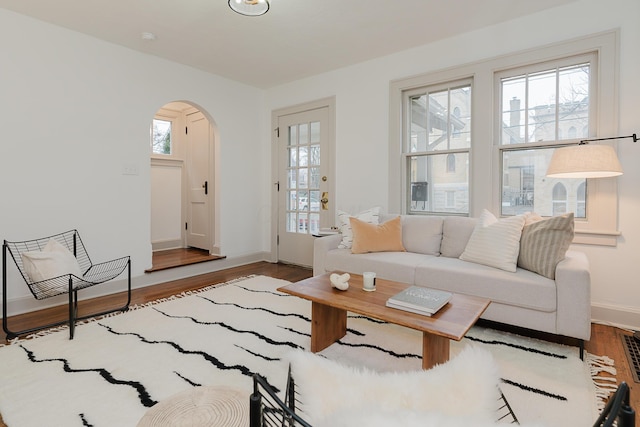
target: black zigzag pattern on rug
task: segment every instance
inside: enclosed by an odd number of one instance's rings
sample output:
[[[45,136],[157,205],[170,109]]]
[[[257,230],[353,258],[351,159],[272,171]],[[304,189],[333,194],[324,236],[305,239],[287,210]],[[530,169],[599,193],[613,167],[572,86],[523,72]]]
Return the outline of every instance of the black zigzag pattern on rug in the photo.
[[[302,347],[297,344],[290,341],[278,341],[252,330],[244,330],[238,329],[223,322],[212,322],[202,321],[190,316],[182,315],[184,316],[171,315],[154,308],[159,313],[169,318],[176,319],[187,319],[198,325],[213,326],[219,326],[235,333],[252,335],[263,341],[275,346],[287,346],[293,349],[301,349]]]
[[[244,310],[253,311],[258,311],[263,312],[279,317],[292,317],[301,319],[306,321],[310,323],[312,321],[309,317],[295,313],[282,313],[260,307],[248,307],[237,304],[236,303],[220,302],[215,301],[209,298],[197,295],[198,297],[211,303],[215,305],[226,306],[230,306]],[[356,330],[348,328],[347,330],[355,335],[364,336],[364,334]],[[289,295],[285,295],[289,297]]]
[[[141,403],[146,407],[150,407],[156,404],[157,402],[151,398],[145,387],[141,383],[134,381],[121,380],[117,379],[107,370],[103,368],[93,368],[75,369],[71,367],[68,360],[61,358],[50,358],[38,359],[34,353],[23,345],[19,345],[26,353],[29,360],[34,363],[62,362],[64,371],[68,373],[77,373],[96,372],[104,379],[111,384],[128,386],[134,388],[137,392]]]
[[[525,391],[533,393],[560,401],[567,401],[568,399],[563,396],[551,393],[535,388],[513,381],[504,378],[500,378],[502,382],[518,388]]]
[[[166,340],[150,340],[137,333],[131,332],[117,332],[110,327],[99,323],[103,327],[113,334],[121,336],[133,336],[138,338],[142,342],[146,344],[165,344],[170,346],[182,354],[189,355],[196,355],[200,356],[205,360],[220,370],[235,370],[248,377],[252,377],[253,373],[246,366],[240,365],[227,365],[223,363],[216,357],[203,351],[189,350],[186,349],[174,342]]]
[[[553,353],[529,347],[506,342],[502,341],[494,340],[483,340],[466,334],[465,338],[475,342],[478,342],[489,345],[499,345],[521,350],[536,354],[555,358],[560,359],[567,359],[567,356],[555,353]]]

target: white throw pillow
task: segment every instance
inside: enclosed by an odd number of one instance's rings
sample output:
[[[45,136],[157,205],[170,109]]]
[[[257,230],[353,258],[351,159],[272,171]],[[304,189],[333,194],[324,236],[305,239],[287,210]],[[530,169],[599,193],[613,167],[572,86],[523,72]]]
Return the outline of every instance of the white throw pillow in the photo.
[[[27,274],[32,282],[39,282],[68,274],[72,274],[78,277],[82,277],[81,269],[74,255],[64,246],[52,238],[45,246],[42,251],[35,251],[22,253],[22,260],[24,268]]]
[[[345,249],[351,249],[353,241],[353,233],[350,221],[351,216],[364,222],[374,224],[379,224],[379,217],[380,207],[375,207],[359,213],[356,215],[351,215],[347,212],[338,210],[338,224],[339,230],[342,235],[342,240],[338,246],[338,248]]]
[[[520,248],[520,239],[525,220],[524,216],[519,215],[498,220],[490,211],[484,210],[480,217],[478,222],[460,259],[497,268],[511,272],[515,272]]]

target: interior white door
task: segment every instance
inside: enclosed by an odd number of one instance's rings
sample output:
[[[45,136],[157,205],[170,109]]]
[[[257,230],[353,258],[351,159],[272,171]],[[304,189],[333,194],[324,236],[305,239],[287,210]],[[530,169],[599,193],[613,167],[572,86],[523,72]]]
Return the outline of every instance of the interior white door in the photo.
[[[331,191],[333,178],[329,174],[332,169],[330,165],[329,140],[329,107],[323,107],[311,110],[278,117],[278,169],[279,173],[278,210],[278,257],[279,261],[306,266],[311,266],[313,262],[313,246],[314,234],[318,234],[320,229],[332,225],[334,214]]]
[[[211,232],[211,211],[210,203],[213,186],[211,180],[211,128],[209,122],[201,112],[186,115],[187,129],[186,141],[187,149],[187,181],[188,189],[186,235],[186,246],[204,249],[210,251],[212,239]]]

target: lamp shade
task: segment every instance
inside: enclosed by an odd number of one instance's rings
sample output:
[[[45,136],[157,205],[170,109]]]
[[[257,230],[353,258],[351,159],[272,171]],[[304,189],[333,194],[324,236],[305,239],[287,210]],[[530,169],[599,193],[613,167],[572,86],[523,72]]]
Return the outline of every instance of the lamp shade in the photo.
[[[610,145],[598,145],[583,144],[559,148],[555,150],[548,168],[546,176],[556,178],[597,178],[610,177],[622,175],[623,171],[615,151]]]

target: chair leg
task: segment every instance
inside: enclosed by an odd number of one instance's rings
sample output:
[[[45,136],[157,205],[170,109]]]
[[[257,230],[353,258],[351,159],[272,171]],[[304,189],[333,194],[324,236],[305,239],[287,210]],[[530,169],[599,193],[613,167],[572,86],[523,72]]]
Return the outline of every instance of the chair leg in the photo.
[[[75,321],[77,306],[77,291],[72,291],[72,277],[69,280],[69,291],[68,295],[69,299],[68,304],[69,302],[69,339],[72,340],[74,336]],[[75,294],[75,299],[74,297]]]
[[[6,240],[3,244],[2,263],[2,299],[3,321],[3,329],[6,334],[7,340],[15,338],[15,335],[8,329],[7,300],[7,247]]]

